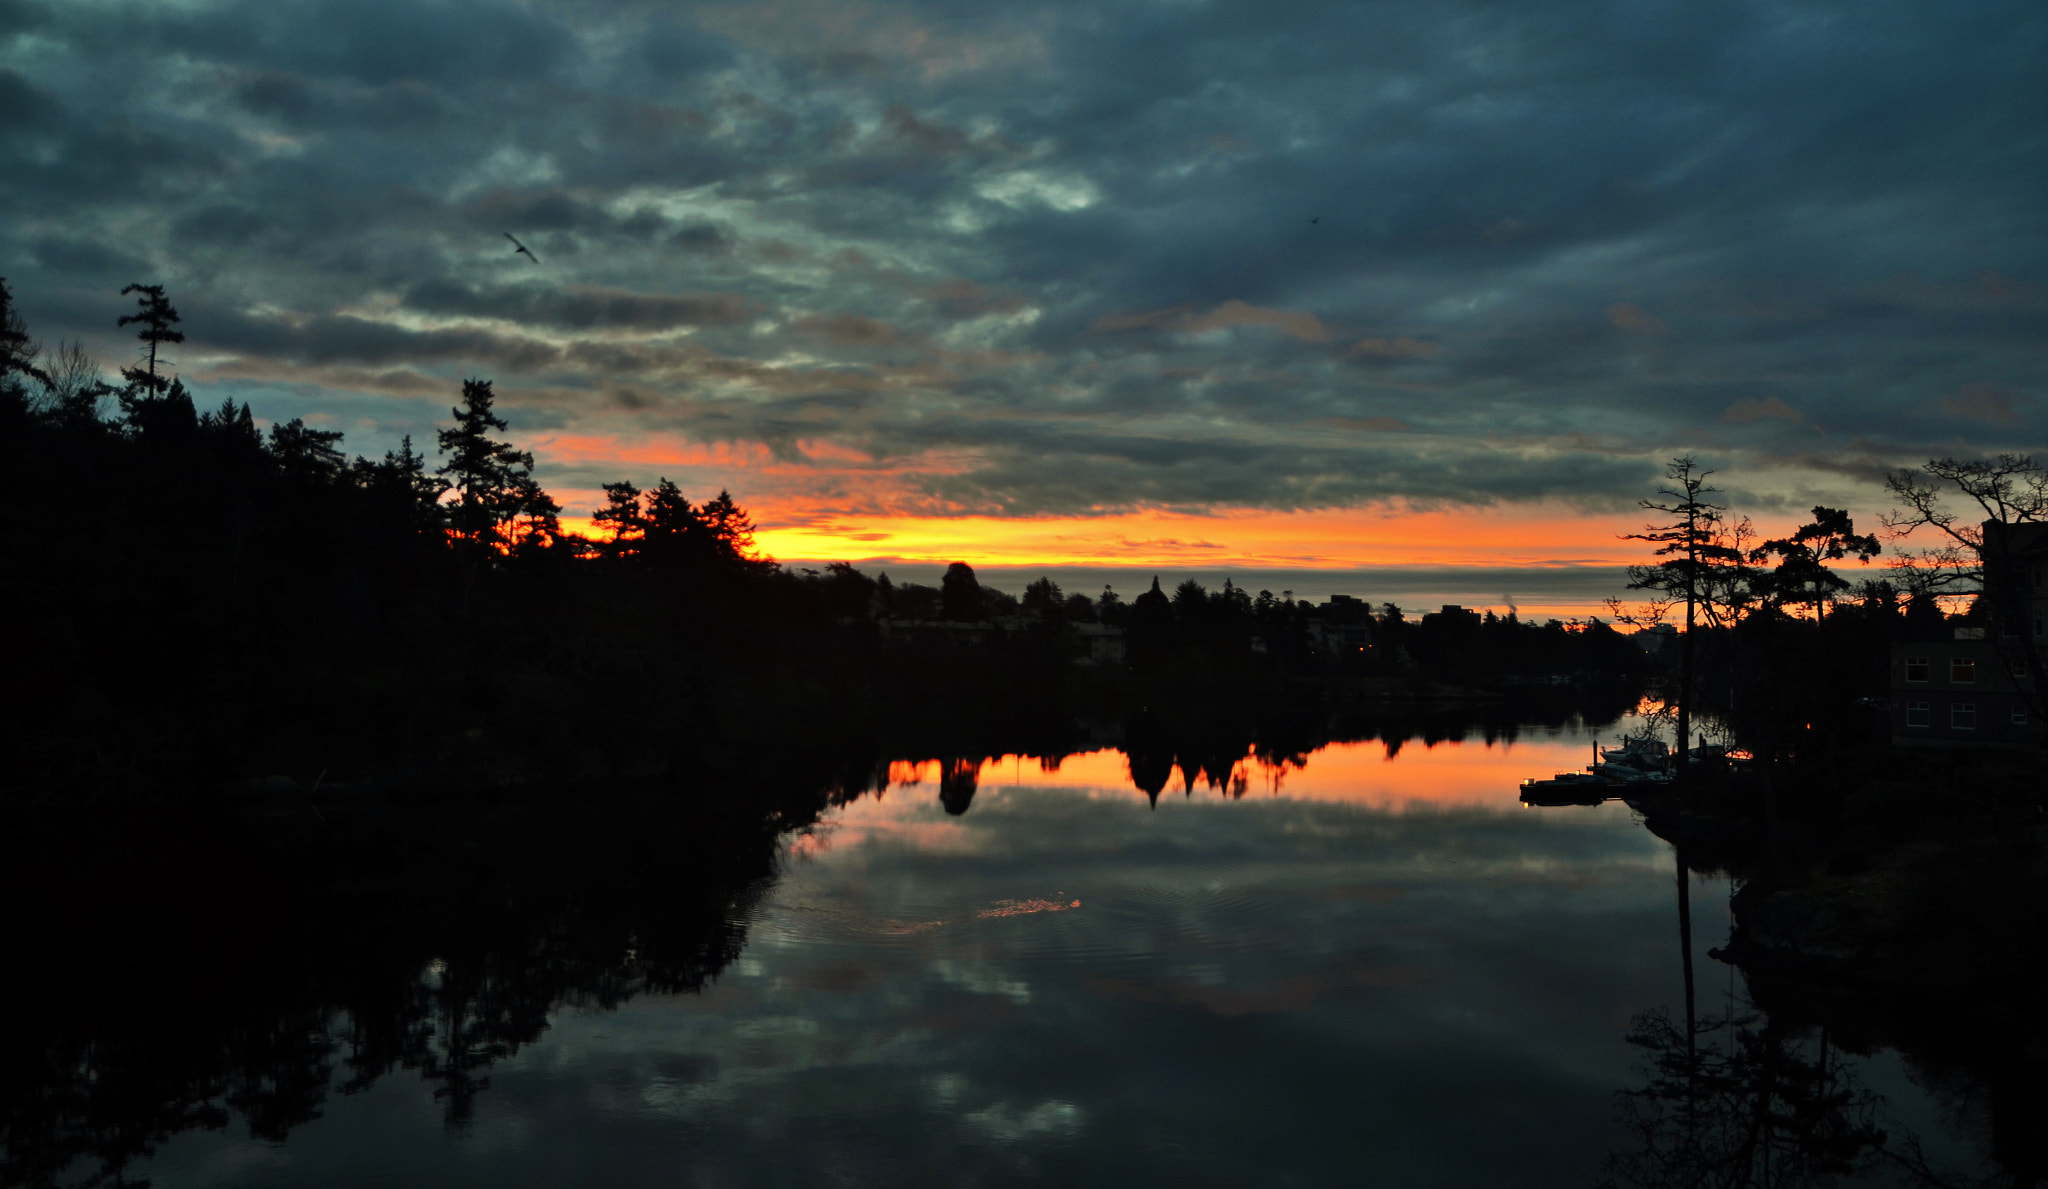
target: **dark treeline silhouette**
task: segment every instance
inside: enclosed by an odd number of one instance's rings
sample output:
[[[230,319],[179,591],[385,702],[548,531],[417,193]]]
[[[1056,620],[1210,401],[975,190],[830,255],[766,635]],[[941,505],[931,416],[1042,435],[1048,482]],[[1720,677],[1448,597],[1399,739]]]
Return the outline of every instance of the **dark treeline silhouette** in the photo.
[[[798,573],[755,555],[750,517],[725,491],[697,504],[670,481],[607,484],[591,538],[564,531],[557,502],[535,481],[532,456],[511,444],[489,380],[466,380],[431,453],[408,439],[380,459],[347,457],[340,432],[294,420],[260,431],[246,404],[202,409],[167,353],[183,340],[180,315],[161,286],[131,286],[139,359],[110,385],[78,348],[39,349],[0,284],[5,366],[0,372],[0,480],[11,565],[0,582],[21,641],[14,665],[23,708],[5,724],[8,794],[82,805],[102,796],[181,796],[247,781],[405,784],[421,788],[658,779],[748,771],[796,751],[857,755],[888,739],[916,754],[1073,750],[1083,722],[1145,718],[1224,726],[1245,738],[1266,718],[1320,714],[1349,703],[1466,703],[1529,683],[1626,683],[1642,668],[1639,650],[1606,626],[1447,614],[1412,619],[1342,600],[1325,607],[1233,586],[1080,597],[1041,579],[1018,598],[980,586],[968,565],[954,564],[938,587],[894,583],[843,564]]]

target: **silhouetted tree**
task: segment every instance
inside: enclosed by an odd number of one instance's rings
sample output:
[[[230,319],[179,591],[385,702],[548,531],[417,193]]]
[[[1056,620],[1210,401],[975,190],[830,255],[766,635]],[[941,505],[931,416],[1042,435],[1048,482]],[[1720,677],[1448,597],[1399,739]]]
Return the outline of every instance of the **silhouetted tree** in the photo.
[[[698,517],[708,530],[715,549],[725,560],[753,560],[755,527],[747,513],[737,505],[727,490],[722,490],[699,510]]]
[[[592,514],[592,521],[610,534],[609,540],[603,543],[603,556],[622,559],[631,553],[633,544],[644,534],[646,523],[641,511],[641,491],[630,482],[622,481],[603,485],[607,503]]]
[[[124,407],[131,402],[158,397],[168,391],[170,381],[159,372],[161,346],[185,342],[185,335],[173,327],[182,320],[167,298],[163,285],[128,284],[121,295],[138,294],[138,312],[118,318],[117,327],[139,324],[138,339],[145,345],[140,357],[145,366],[122,369],[121,374],[129,385],[123,396]]]
[[[1027,586],[1021,601],[1021,607],[1025,614],[1042,619],[1056,619],[1065,617],[1066,604],[1059,586],[1048,577],[1042,577]]]
[[[984,618],[984,602],[982,590],[971,566],[964,562],[954,562],[949,565],[942,578],[940,589],[941,617],[947,620],[965,622]]]
[[[25,323],[14,306],[12,296],[4,278],[0,278],[0,386],[26,378],[46,387],[51,384],[51,376],[36,364],[40,349],[28,333]]]
[[[663,476],[646,496],[646,512],[642,529],[642,548],[649,561],[663,565],[675,565],[692,556],[700,556],[710,551],[706,547],[707,531],[697,512],[672,481]]]
[[[343,437],[342,432],[309,428],[298,417],[288,422],[271,427],[269,449],[281,473],[288,479],[303,482],[331,482],[343,474],[346,464],[345,455],[336,447]],[[228,410],[223,409],[222,416],[228,416]]]
[[[1890,534],[1903,539],[1917,532],[1934,543],[1897,557],[1893,567],[1919,602],[1954,594],[1975,593],[1998,629],[1986,635],[2004,663],[2025,669],[2031,679],[2022,686],[2035,723],[2048,727],[2048,661],[2038,643],[2039,633],[2027,619],[2031,592],[2013,557],[2016,542],[2026,526],[2048,523],[2048,469],[2026,454],[2002,454],[1992,459],[1959,460],[1951,458],[1931,459],[1924,468],[1887,474],[1886,488],[1901,506],[1886,514],[1883,523]],[[1951,499],[1976,509],[1973,515],[1961,515],[1950,506]]]
[[[354,468],[357,483],[377,501],[396,521],[415,534],[438,537],[446,524],[441,500],[450,487],[447,481],[426,471],[424,456],[414,451],[410,435],[406,435],[398,452],[387,452],[379,463],[358,458]]]
[[[62,427],[76,431],[100,427],[99,403],[102,398],[115,394],[115,389],[105,383],[98,366],[80,343],[73,341],[62,345],[44,361],[48,379],[43,405],[46,415]]]
[[[1658,599],[1684,603],[1684,618],[1678,687],[1677,731],[1680,753],[1691,745],[1690,724],[1698,620],[1709,567],[1719,563],[1741,564],[1742,556],[1722,541],[1722,506],[1709,497],[1719,493],[1705,482],[1712,472],[1701,470],[1692,455],[1672,459],[1665,471],[1667,484],[1659,489],[1660,498],[1640,501],[1640,508],[1671,518],[1622,537],[1659,545],[1653,554],[1665,561],[1629,568],[1629,589],[1653,591]]]
[[[493,412],[494,396],[490,380],[464,380],[461,405],[450,410],[456,425],[437,432],[439,451],[449,459],[436,473],[447,477],[457,501],[450,518],[455,533],[477,547],[509,546],[503,528],[521,514],[527,501],[533,456],[491,436],[507,429],[507,423]]]
[[[1812,606],[1816,618],[1822,618],[1836,593],[1849,588],[1849,582],[1829,569],[1825,563],[1853,556],[1866,564],[1883,549],[1876,536],[1855,534],[1853,518],[1845,511],[1816,505],[1812,510],[1813,521],[1801,527],[1789,538],[1766,541],[1748,555],[1751,562],[1760,563],[1773,556],[1779,559],[1775,568],[1758,579],[1764,587],[1763,601],[1774,608],[1789,603]]]

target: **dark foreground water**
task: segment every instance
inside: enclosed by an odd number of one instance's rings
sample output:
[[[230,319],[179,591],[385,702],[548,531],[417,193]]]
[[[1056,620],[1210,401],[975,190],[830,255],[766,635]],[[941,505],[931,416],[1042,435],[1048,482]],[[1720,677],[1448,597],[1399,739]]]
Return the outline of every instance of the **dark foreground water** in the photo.
[[[787,838],[778,876],[743,899],[744,945],[701,994],[637,994],[615,1007],[557,1002],[537,1039],[476,1065],[481,1078],[453,1124],[446,1082],[395,1072],[345,1095],[332,1088],[282,1141],[252,1138],[242,1120],[173,1134],[126,1174],[162,1186],[452,1185],[1592,1185],[1656,1137],[1627,1121],[1618,1093],[1646,1085],[1645,1050],[1627,1040],[1639,1016],[1683,1005],[1674,853],[1621,806],[1529,810],[1517,802],[1516,780],[1584,762],[1582,732],[1503,745],[1333,746],[1281,777],[1249,763],[1220,788],[1171,789],[1154,804],[1131,786],[1118,752],[1072,757],[1054,774],[1013,758],[986,763],[964,807],[958,778],[942,802],[935,768],[898,765],[890,788],[831,810],[817,827]],[[1917,1135],[1930,1162],[1970,1170],[1976,1158],[1894,1056],[1823,1058],[1829,1084],[1853,1086],[1890,1136]],[[1741,980],[1704,953],[1727,937],[1727,886],[1695,875],[1689,888],[1701,1015],[1741,1014]],[[1907,1183],[1865,1168],[1847,1183]]]

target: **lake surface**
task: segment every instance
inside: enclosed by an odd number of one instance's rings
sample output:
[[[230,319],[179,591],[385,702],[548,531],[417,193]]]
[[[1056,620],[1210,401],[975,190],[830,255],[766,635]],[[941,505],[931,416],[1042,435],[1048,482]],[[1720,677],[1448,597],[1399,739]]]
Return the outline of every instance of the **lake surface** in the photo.
[[[1592,1185],[1633,1138],[1617,1119],[1617,1093],[1643,1084],[1642,1053],[1626,1039],[1639,1014],[1683,1004],[1675,854],[1618,802],[1591,808],[1524,809],[1516,781],[1585,763],[1587,732],[1426,746],[1332,745],[1284,772],[1248,761],[1216,786],[1179,780],[1155,802],[1132,787],[1120,752],[1071,756],[1054,772],[1013,756],[943,780],[937,764],[895,764],[886,790],[831,809],[816,826],[786,838],[777,876],[743,900],[744,947],[701,994],[639,994],[616,1007],[557,1005],[539,1038],[496,1061],[457,1125],[430,1081],[397,1072],[325,1103],[281,1142],[253,1139],[240,1123],[172,1136],[137,1173],[161,1187],[325,1185]],[[1894,1058],[1836,1058],[1841,1073],[1883,1096],[1884,1118],[1951,1163],[1975,1159]],[[1728,934],[1726,884],[1694,875],[1689,893],[1701,1012],[1740,1011],[1741,980],[1704,953]]]

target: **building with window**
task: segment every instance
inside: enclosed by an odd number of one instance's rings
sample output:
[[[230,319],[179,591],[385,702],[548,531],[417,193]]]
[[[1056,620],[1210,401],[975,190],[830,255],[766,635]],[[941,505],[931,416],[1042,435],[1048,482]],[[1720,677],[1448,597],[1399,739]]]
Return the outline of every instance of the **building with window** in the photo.
[[[2023,663],[2016,663],[2013,648],[1999,649],[1981,627],[1955,627],[1947,639],[1910,640],[1892,645],[1892,735],[1895,742],[1910,744],[1975,744],[1997,746],[2029,746],[2042,736],[2025,692],[2032,687]]]
[[[1987,612],[1980,623],[1963,627],[1944,623],[1939,634],[1902,640],[1891,646],[1892,740],[1904,744],[1974,745],[2010,747],[2039,746],[2048,725],[2037,721],[2042,705],[2036,682],[2048,668],[2048,542],[2048,524],[2003,525],[1987,521],[1983,527]]]

